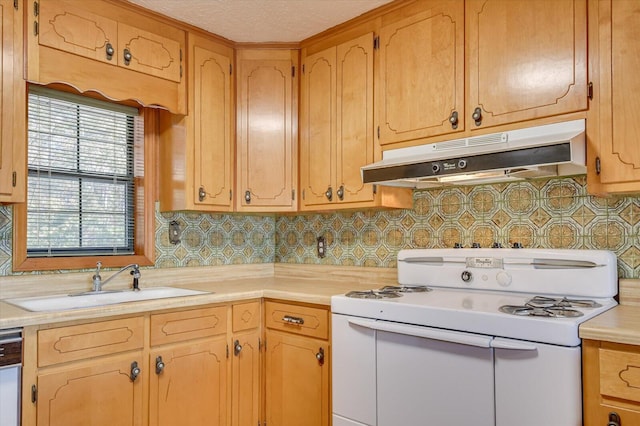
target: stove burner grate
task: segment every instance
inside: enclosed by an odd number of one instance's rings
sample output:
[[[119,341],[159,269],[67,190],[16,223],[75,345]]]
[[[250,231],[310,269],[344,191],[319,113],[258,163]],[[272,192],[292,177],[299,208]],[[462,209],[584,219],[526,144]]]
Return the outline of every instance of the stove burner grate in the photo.
[[[346,297],[364,299],[376,299],[393,298],[402,297],[398,292],[390,291],[379,291],[369,290],[367,291],[351,291],[346,293]]]
[[[428,292],[433,290],[427,286],[417,285],[415,286],[385,286],[379,290],[382,292],[394,292],[405,293],[424,292]]]
[[[526,302],[526,305],[543,308],[548,307],[566,307],[595,308],[600,307],[602,305],[592,300],[584,299],[570,299],[565,297],[559,298],[555,298],[543,296],[536,296]]]
[[[521,316],[551,317],[554,318],[571,318],[583,316],[583,313],[577,310],[568,308],[561,306],[551,306],[539,307],[526,304],[524,305],[504,305],[499,308],[501,312],[514,315]]]

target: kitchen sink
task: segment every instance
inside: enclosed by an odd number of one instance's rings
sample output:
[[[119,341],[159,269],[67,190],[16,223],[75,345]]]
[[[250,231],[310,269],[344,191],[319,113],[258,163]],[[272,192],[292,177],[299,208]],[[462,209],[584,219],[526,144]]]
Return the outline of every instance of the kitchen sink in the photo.
[[[77,309],[132,302],[177,297],[191,296],[195,295],[210,294],[210,292],[206,292],[181,288],[167,287],[154,287],[150,288],[145,288],[138,291],[129,290],[117,291],[89,292],[77,294],[70,294],[7,299],[6,302],[32,312],[41,312]]]

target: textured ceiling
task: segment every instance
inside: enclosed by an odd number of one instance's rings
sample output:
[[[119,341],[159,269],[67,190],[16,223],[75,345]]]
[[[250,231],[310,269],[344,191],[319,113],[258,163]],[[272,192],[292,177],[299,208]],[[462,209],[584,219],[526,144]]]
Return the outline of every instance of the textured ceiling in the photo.
[[[323,31],[391,1],[392,0],[127,0],[131,2],[237,42],[297,42]]]

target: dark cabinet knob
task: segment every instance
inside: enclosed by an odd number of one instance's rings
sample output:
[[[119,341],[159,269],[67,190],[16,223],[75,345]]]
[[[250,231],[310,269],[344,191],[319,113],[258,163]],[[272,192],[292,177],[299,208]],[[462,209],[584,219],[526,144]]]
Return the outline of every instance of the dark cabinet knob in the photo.
[[[457,111],[453,111],[449,118],[449,121],[451,125],[454,130],[458,128],[458,121],[459,123],[458,113]]]
[[[105,48],[106,58],[108,60],[112,60],[115,51],[111,43],[107,43]]]
[[[156,359],[156,374],[161,374],[163,371],[165,367],[165,365],[163,361],[161,356],[158,356]]]
[[[242,346],[239,342],[239,340],[235,340],[234,345],[234,355],[238,357],[242,349]]]
[[[136,361],[135,361],[131,363],[130,375],[130,379],[133,383],[137,379],[141,372],[141,370]]]
[[[324,349],[321,347],[320,346],[318,353],[316,353],[316,358],[321,366],[322,364],[323,366],[325,357]]]
[[[328,188],[325,193],[326,198],[330,201],[332,201],[333,193],[333,191],[331,187],[328,187]]]
[[[198,192],[198,198],[200,202],[203,202],[205,200],[206,196],[206,192],[204,188],[204,187],[200,186]]]
[[[480,107],[476,107],[472,115],[472,119],[474,120],[476,126],[480,126],[482,122],[482,112]]]
[[[129,65],[132,58],[132,55],[129,49],[127,48],[125,48],[123,52],[123,56],[125,64],[125,65]]]
[[[248,189],[247,191],[246,189],[244,197],[245,199],[245,201],[248,205],[251,201],[251,193]]]
[[[339,200],[343,200],[344,198],[344,187],[342,184],[336,192],[339,199]]]
[[[607,426],[622,426],[620,416],[615,412],[610,412],[608,421]]]

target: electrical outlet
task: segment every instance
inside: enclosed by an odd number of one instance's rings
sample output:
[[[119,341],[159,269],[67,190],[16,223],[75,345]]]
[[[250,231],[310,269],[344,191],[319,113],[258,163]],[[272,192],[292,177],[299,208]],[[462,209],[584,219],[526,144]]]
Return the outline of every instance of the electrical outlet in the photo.
[[[174,220],[169,223],[169,239],[170,243],[176,245],[176,244],[180,243],[180,238],[181,232],[180,225],[178,222]]]
[[[324,258],[326,254],[326,242],[325,237],[321,236],[317,238],[317,254],[319,258]]]

